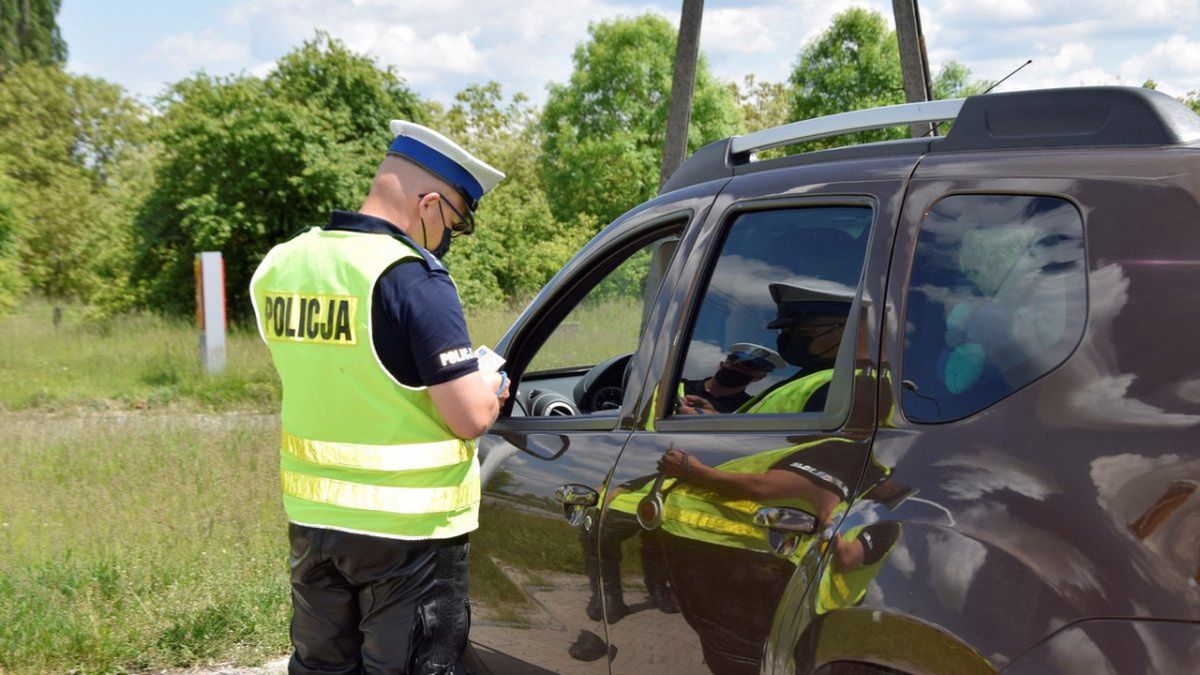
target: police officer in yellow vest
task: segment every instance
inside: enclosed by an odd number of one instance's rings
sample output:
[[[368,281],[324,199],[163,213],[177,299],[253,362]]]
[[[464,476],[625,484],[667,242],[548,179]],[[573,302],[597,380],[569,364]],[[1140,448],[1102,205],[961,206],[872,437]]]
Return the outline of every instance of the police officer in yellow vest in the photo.
[[[409,672],[451,673],[465,646],[469,622],[467,591],[467,534],[478,526],[479,470],[474,441],[495,419],[509,391],[505,374],[479,371],[455,286],[440,261],[454,237],[474,231],[473,212],[480,198],[505,176],[438,132],[399,120],[391,122],[392,142],[359,213],[334,211],[327,226],[315,227],[270,250],[250,282],[257,322],[282,380],[281,484],[291,543],[293,673]]]
[[[739,408],[738,412],[753,414],[815,412],[823,411],[834,365],[854,297],[847,292],[809,288],[787,283],[771,283],[768,289],[777,306],[777,317],[767,325],[767,329],[778,329],[777,351],[788,364],[800,368],[795,376],[766,390]]]

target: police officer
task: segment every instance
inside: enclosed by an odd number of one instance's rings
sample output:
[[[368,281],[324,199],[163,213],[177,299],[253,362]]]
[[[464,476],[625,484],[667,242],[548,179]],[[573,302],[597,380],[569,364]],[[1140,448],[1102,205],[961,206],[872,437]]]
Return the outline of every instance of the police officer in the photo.
[[[745,391],[748,386],[763,379],[776,369],[788,365],[774,350],[759,345],[748,343],[736,343],[730,347],[726,357],[718,366],[714,374],[706,378],[682,380],[682,399],[676,410],[681,414],[732,413],[751,400],[752,396]]]
[[[467,534],[477,527],[480,484],[474,441],[494,421],[509,392],[505,374],[479,371],[455,286],[441,261],[454,238],[474,231],[473,213],[480,198],[505,176],[432,129],[404,121],[391,122],[392,141],[359,213],[334,211],[326,226],[313,228],[270,250],[254,275],[250,288],[259,327],[283,384],[281,480],[291,543],[292,627],[291,673],[403,672],[450,673],[464,649],[469,625],[467,590]]]
[[[853,296],[836,291],[808,288],[785,283],[771,283],[768,289],[777,307],[777,316],[765,327],[779,330],[777,341],[778,353],[787,363],[800,369],[792,378],[779,382],[741,406],[736,412],[755,414],[778,413],[819,412],[824,410],[837,354],[852,305]]]

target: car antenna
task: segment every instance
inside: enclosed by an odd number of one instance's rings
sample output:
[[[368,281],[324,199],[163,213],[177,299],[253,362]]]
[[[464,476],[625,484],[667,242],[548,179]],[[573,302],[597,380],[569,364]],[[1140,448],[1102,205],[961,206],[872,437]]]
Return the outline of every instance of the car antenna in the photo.
[[[989,94],[993,89],[1011,77],[1024,68],[1032,63],[1032,59],[1028,59],[1023,63],[1003,78],[994,83],[979,95]],[[942,123],[938,122],[931,125],[930,130],[921,136],[922,138],[933,134]]]
[[[1024,68],[1032,63],[1032,59],[1029,59],[1019,66],[1003,78],[990,86],[980,95],[989,93],[996,87],[1011,77]]]

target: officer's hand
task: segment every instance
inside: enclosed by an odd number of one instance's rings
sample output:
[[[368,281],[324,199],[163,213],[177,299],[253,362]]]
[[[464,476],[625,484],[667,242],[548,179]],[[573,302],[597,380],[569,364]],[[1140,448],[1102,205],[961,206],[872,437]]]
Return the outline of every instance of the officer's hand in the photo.
[[[676,478],[688,478],[699,467],[705,466],[695,457],[678,449],[670,449],[658,460],[657,467],[658,471],[665,476]]]
[[[499,400],[502,407],[509,397],[509,378],[500,372],[489,372],[483,374],[484,380],[490,391],[494,393]]]
[[[717,414],[717,412],[711,403],[702,397],[695,395],[688,395],[680,397],[677,406],[677,413],[682,414]]]

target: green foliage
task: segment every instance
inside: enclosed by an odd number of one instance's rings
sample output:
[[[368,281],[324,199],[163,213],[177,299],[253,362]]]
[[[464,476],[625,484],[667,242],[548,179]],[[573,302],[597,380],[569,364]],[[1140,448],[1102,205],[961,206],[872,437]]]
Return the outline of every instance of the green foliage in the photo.
[[[483,159],[506,173],[506,179],[483,199],[478,214],[478,228],[474,236],[456,240],[447,259],[465,304],[470,307],[496,305],[509,300],[532,297],[596,230],[594,219],[582,213],[566,222],[557,221],[551,212],[537,167],[537,150],[541,142],[536,113],[522,93],[505,102],[500,83],[490,82],[483,85],[473,85],[458,94],[453,105],[437,122],[439,129],[457,139]]]
[[[800,54],[792,72],[792,119],[799,120],[857,110],[905,103],[905,95],[896,32],[889,30],[884,16],[873,10],[853,8],[835,16],[829,28],[807,45]],[[951,60],[942,66],[934,80],[932,90],[935,99],[963,97],[981,93],[990,86],[990,82],[970,80],[970,68]],[[907,126],[845,135],[817,141],[806,145],[804,149],[818,149],[846,145],[848,138],[853,144],[907,138]]]
[[[1182,98],[1182,101],[1194,111],[1200,114],[1200,91],[1192,91]]]
[[[657,191],[674,63],[676,29],[664,18],[649,14],[591,24],[589,28],[590,39],[577,47],[573,55],[574,69],[568,84],[552,84],[540,124],[545,135],[540,167],[552,213],[561,221],[570,221],[582,212],[605,224],[628,209],[652,197]],[[711,74],[703,57],[697,67],[695,91],[688,135],[688,151],[737,132],[739,111],[730,90]]]
[[[59,67],[26,63],[8,70],[0,90],[0,154],[14,183],[24,221],[20,242],[24,274],[35,289],[53,298],[88,299],[111,283],[105,271],[126,269],[127,225],[132,206],[130,181],[145,152],[145,112],[117,86],[101,80],[67,74]]]
[[[760,81],[752,74],[747,74],[740,86],[736,84],[731,85],[741,110],[742,122],[741,133],[748,133],[782,125],[793,121],[791,117],[791,88],[788,82],[778,82]]]
[[[0,167],[0,317],[8,315],[27,290],[27,282],[19,267],[19,259],[17,247],[22,220],[17,202],[18,198],[15,181],[7,177]]]
[[[31,62],[43,65],[64,64],[67,56],[67,48],[56,21],[61,0],[0,0],[0,74],[9,66],[17,63]]]
[[[860,8],[853,8],[835,16],[830,27],[803,48],[794,67],[790,80],[793,87],[792,119],[800,120],[855,110],[903,103],[905,98],[896,36],[879,12]],[[856,142],[871,142],[905,137],[902,130],[886,129],[853,134]],[[813,145],[823,147],[844,144],[827,141]]]
[[[961,98],[981,94],[993,85],[992,81],[982,80],[971,80],[971,69],[956,61],[949,61],[942,66],[934,78],[933,85],[933,93],[934,99],[946,99]]]
[[[223,251],[231,317],[246,318],[251,310],[243,295],[256,265],[269,248],[306,227],[322,225],[331,209],[356,207],[365,196],[371,177],[391,139],[387,121],[396,117],[422,121],[426,116],[417,99],[391,69],[380,69],[372,59],[351,53],[341,42],[320,34],[280,60],[277,69],[264,80],[248,77],[216,78],[201,74],[173,85],[159,103],[163,111],[154,132],[163,150],[154,171],[155,188],[138,214],[135,223],[137,256],[133,280],[147,307],[177,315],[193,311],[193,260],[196,253],[207,250]]]

